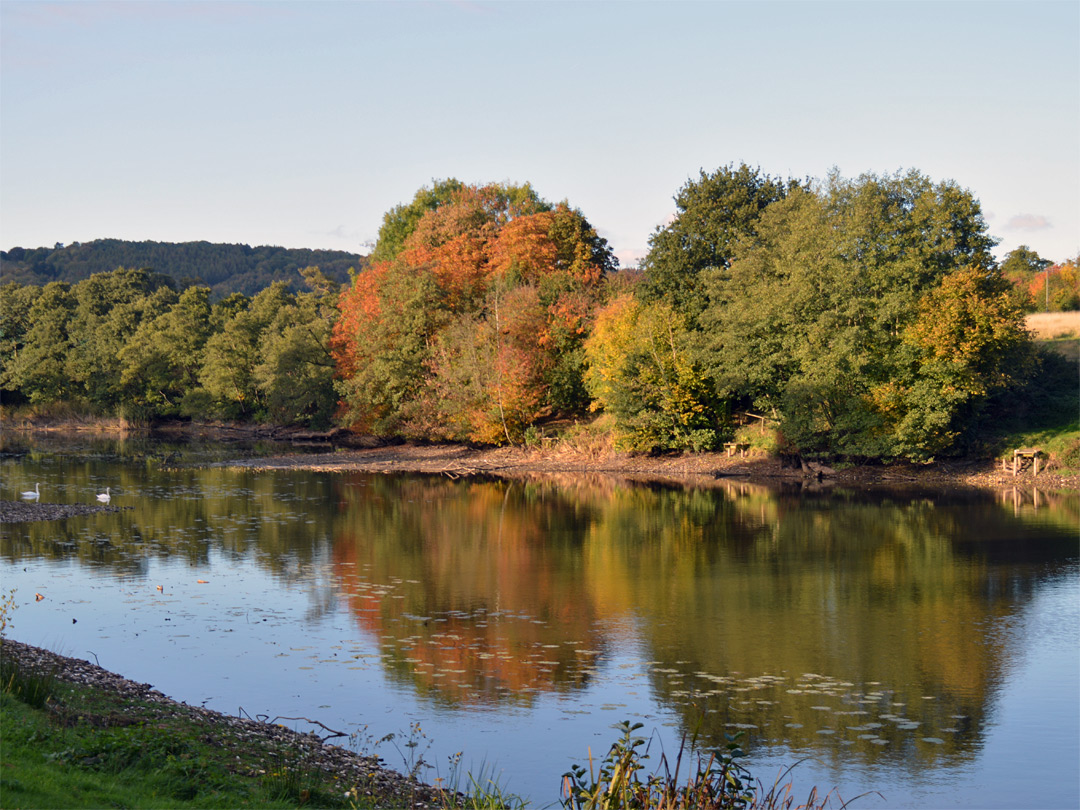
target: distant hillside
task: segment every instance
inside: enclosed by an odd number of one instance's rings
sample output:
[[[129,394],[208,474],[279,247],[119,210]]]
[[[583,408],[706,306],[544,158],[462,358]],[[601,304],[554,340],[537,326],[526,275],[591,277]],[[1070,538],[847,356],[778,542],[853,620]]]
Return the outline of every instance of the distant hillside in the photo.
[[[19,247],[0,253],[0,284],[13,281],[23,284],[43,285],[53,281],[78,282],[96,273],[113,271],[120,267],[139,269],[148,268],[173,277],[181,288],[195,284],[209,286],[215,299],[237,292],[250,296],[276,281],[286,281],[296,291],[301,282],[297,271],[312,265],[318,266],[327,276],[340,282],[347,282],[349,268],[362,269],[367,257],[341,251],[299,249],[265,246],[253,248],[247,245],[200,242],[172,243],[148,241],[136,242],[113,239],[100,239],[95,241],[48,248],[26,249]]]

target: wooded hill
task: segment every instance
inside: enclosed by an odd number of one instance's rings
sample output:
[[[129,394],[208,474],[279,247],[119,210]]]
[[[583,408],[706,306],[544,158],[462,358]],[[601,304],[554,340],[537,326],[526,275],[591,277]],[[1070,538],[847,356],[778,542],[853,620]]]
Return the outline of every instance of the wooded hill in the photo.
[[[180,243],[145,241],[137,242],[114,239],[100,239],[89,242],[28,249],[18,247],[0,253],[0,283],[14,282],[42,286],[55,280],[74,284],[96,273],[110,272],[119,268],[148,269],[173,277],[180,289],[193,285],[210,286],[212,299],[217,300],[236,292],[251,296],[278,281],[286,282],[292,292],[298,292],[303,286],[298,270],[317,265],[327,277],[340,283],[349,281],[349,268],[362,269],[366,256],[341,251],[298,249],[268,246],[252,247],[240,244],[216,244],[203,241]]]

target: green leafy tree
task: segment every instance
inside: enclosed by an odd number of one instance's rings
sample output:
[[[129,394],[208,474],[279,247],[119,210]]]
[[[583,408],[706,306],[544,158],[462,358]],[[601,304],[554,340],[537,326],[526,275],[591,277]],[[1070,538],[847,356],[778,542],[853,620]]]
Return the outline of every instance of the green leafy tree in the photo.
[[[31,327],[30,313],[34,303],[41,293],[43,288],[31,285],[22,285],[13,282],[0,286],[0,388],[6,401],[11,402],[13,397],[21,396],[13,376],[16,363],[26,343],[27,335]]]
[[[53,282],[46,285],[30,306],[28,318],[30,323],[22,349],[8,368],[10,385],[16,388],[33,403],[50,403],[73,399],[78,396],[78,388],[72,384],[66,368],[70,347],[69,326],[76,307],[76,300],[68,283]]]
[[[897,437],[871,392],[899,376],[910,364],[903,336],[918,316],[925,296],[938,287],[946,276],[966,266],[992,266],[991,245],[977,200],[951,182],[935,184],[916,172],[888,176],[864,175],[850,182],[834,174],[819,191],[797,191],[765,210],[753,238],[743,241],[728,272],[709,271],[711,307],[702,318],[705,367],[722,392],[780,415],[783,435],[797,450],[875,457],[923,453]]]
[[[209,409],[211,413],[226,418],[260,419],[266,416],[266,404],[255,378],[255,370],[260,361],[260,345],[264,333],[273,322],[282,308],[293,303],[293,296],[287,291],[285,282],[276,282],[253,297],[248,307],[235,312],[225,322],[222,330],[213,334],[205,343],[203,364],[199,374],[201,390],[198,395],[186,401],[184,407],[189,414],[195,415],[192,411]],[[211,405],[206,402],[203,395],[209,395]]]
[[[73,382],[81,387],[88,402],[101,411],[111,410],[123,404],[126,396],[121,383],[121,351],[145,319],[151,319],[164,312],[176,302],[176,295],[169,277],[142,269],[120,268],[110,273],[98,273],[77,284],[72,290],[77,303],[69,327],[71,346],[66,365],[67,372]]]
[[[211,333],[210,288],[204,286],[186,288],[169,309],[151,320],[144,320],[119,353],[122,366],[120,381],[132,406],[147,408],[157,415],[178,415],[182,399],[198,386],[198,375],[202,365],[204,347]]]
[[[337,313],[336,303],[339,292],[338,283],[326,277],[318,268],[310,267],[301,272],[310,291],[298,294],[292,303],[283,304],[263,334],[259,346],[259,361],[253,372],[253,379],[266,403],[267,419],[279,424],[303,424],[318,428],[329,427],[338,398],[334,386],[335,365],[329,349],[330,336]]]
[[[745,164],[729,164],[710,174],[702,170],[697,181],[688,181],[675,195],[677,213],[671,223],[656,230],[650,239],[650,250],[643,264],[645,276],[642,293],[646,299],[663,301],[694,321],[707,305],[701,275],[710,270],[726,269],[733,259],[739,240],[754,235],[757,220],[768,206],[782,199],[799,184],[795,181],[773,178]]]

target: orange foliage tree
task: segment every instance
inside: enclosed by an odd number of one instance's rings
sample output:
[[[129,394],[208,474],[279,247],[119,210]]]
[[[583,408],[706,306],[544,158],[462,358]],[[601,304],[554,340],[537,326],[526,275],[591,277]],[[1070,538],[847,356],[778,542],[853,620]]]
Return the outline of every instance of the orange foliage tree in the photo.
[[[354,428],[378,434],[502,443],[523,441],[526,429],[550,414],[584,408],[588,401],[582,381],[582,344],[602,294],[603,280],[617,265],[608,247],[580,212],[563,203],[553,206],[538,198],[529,186],[443,186],[448,191],[438,199],[420,192],[431,204],[402,239],[400,222],[394,222],[401,249],[358,276],[342,295],[332,347],[338,366],[343,407]]]
[[[1080,309],[1080,272],[1078,272],[1078,257],[1063,263],[1051,266],[1030,279],[1027,286],[1035,311],[1070,311]]]

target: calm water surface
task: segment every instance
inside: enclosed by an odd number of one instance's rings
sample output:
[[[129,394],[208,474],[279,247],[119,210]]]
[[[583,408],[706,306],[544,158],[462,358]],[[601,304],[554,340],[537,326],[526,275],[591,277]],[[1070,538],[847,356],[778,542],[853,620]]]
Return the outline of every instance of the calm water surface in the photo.
[[[706,490],[625,485],[588,475],[510,482],[432,477],[249,471],[221,466],[189,466],[238,456],[239,447],[166,446],[140,442],[27,443],[6,437],[0,456],[3,499],[41,483],[42,502],[89,503],[108,485],[122,513],[3,527],[0,561],[4,590],[18,589],[9,636],[91,661],[194,705],[253,716],[312,719],[348,733],[400,770],[423,753],[427,781],[448,773],[448,757],[462,750],[464,765],[496,773],[503,787],[543,806],[557,802],[561,773],[608,748],[622,719],[645,723],[654,754],[675,754],[681,736],[697,727],[712,745],[742,730],[754,776],[767,782],[796,761],[795,790],[836,789],[844,799],[872,790],[856,807],[1076,808],[1080,803],[1080,495],[960,495],[947,493],[777,490],[734,484]],[[311,728],[303,719],[276,720],[297,729]]]

